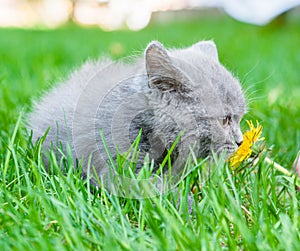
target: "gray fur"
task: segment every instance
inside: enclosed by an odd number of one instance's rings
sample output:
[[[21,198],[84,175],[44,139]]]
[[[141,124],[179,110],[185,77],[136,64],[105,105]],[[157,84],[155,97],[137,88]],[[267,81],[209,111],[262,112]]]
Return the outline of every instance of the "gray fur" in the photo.
[[[43,147],[48,150],[52,142],[55,146],[61,143],[65,147],[68,143],[72,148],[74,157],[87,159],[92,153],[93,164],[100,174],[108,172],[105,164],[107,159],[99,132],[102,127],[108,147],[114,157],[116,146],[122,151],[127,150],[141,128],[143,131],[140,144],[142,155],[148,153],[155,159],[156,163],[162,160],[166,153],[166,149],[170,147],[180,132],[185,131],[179,145],[174,152],[174,159],[183,154],[187,155],[191,145],[198,157],[205,157],[214,152],[221,153],[224,149],[229,153],[233,152],[242,139],[239,123],[246,110],[245,99],[239,82],[220,64],[216,47],[212,41],[202,41],[188,48],[182,49],[167,50],[158,42],[154,41],[150,43],[146,49],[144,58],[137,58],[131,65],[121,62],[117,63],[107,59],[96,62],[88,62],[80,69],[72,74],[68,80],[45,95],[34,106],[33,112],[28,116],[29,129],[33,130],[33,136],[34,140],[42,136],[50,125],[50,130]],[[231,116],[231,122],[224,129],[220,123],[225,116]]]

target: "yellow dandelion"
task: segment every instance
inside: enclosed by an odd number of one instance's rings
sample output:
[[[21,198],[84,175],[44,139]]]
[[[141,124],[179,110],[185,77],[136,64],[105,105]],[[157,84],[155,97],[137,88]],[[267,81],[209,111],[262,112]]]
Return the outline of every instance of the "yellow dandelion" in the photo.
[[[256,128],[251,121],[246,121],[249,127],[249,130],[243,134],[243,142],[232,156],[228,160],[230,167],[234,170],[238,169],[244,161],[248,159],[252,154],[253,151],[255,158],[262,156],[261,154],[264,150],[264,144],[254,144],[265,139],[261,137],[263,127],[256,121]],[[264,158],[263,161],[268,164],[272,166],[277,170],[286,176],[291,177],[290,181],[295,183],[297,187],[300,187],[300,175],[289,170],[285,168],[267,156],[263,154]]]
[[[243,142],[239,147],[237,150],[229,159],[230,166],[234,169],[235,169],[240,166],[240,164],[246,160],[250,157],[252,153],[252,149],[251,148],[255,142],[259,141],[264,140],[264,138],[260,138],[260,136],[262,132],[262,127],[256,120],[256,128],[253,124],[252,121],[247,121],[248,127],[249,125],[249,130],[244,133],[243,136]]]

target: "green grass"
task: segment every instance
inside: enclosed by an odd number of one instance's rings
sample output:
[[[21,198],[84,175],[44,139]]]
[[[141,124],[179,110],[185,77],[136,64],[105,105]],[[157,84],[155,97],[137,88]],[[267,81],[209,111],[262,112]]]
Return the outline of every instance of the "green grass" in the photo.
[[[201,187],[200,194],[195,197],[197,204],[193,206],[193,212],[189,214],[187,206],[187,194],[191,183],[200,181],[199,168],[179,184],[182,199],[176,204],[178,193],[142,200],[125,199],[113,196],[101,189],[96,190],[80,178],[80,169],[74,169],[70,163],[68,173],[62,173],[59,168],[62,164],[51,158],[51,170],[46,172],[41,161],[40,144],[31,145],[25,136],[22,120],[18,120],[22,112],[30,110],[32,100],[39,97],[43,92],[62,79],[74,68],[89,58],[95,58],[103,54],[110,54],[115,58],[140,53],[149,41],[156,39],[170,47],[186,46],[203,39],[214,39],[219,49],[220,60],[240,78],[250,100],[248,118],[259,120],[264,127],[264,133],[268,147],[272,147],[271,158],[289,169],[300,148],[300,78],[299,74],[300,56],[300,19],[289,19],[283,24],[271,24],[265,27],[259,27],[238,23],[226,17],[211,18],[205,17],[197,20],[151,26],[140,32],[123,31],[106,33],[95,28],[85,29],[69,25],[56,30],[34,30],[0,29],[0,129],[0,250],[201,250],[300,250],[299,194],[296,190],[292,180],[274,170],[272,166],[260,161],[250,169],[234,176],[223,159],[213,161],[214,172],[208,181]],[[198,164],[191,160],[189,166]]]

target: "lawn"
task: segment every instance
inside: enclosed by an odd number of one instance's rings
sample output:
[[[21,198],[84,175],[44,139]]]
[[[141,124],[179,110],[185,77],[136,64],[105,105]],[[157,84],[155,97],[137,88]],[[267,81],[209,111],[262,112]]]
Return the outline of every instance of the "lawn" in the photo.
[[[71,24],[54,30],[32,29],[0,29],[0,180],[0,250],[201,250],[300,250],[300,194],[295,190],[294,180],[275,170],[273,166],[263,161],[264,155],[251,167],[235,175],[223,159],[214,160],[212,164],[215,171],[207,182],[201,183],[200,167],[178,185],[183,197],[177,204],[177,193],[142,200],[126,199],[113,196],[102,189],[96,190],[80,178],[80,169],[73,169],[71,164],[67,173],[62,173],[54,157],[50,160],[52,167],[47,174],[42,163],[39,144],[32,145],[29,138],[24,135],[24,123],[20,115],[30,111],[32,101],[54,85],[66,78],[69,72],[89,58],[95,59],[102,55],[111,55],[114,59],[142,53],[149,40],[159,40],[167,47],[183,47],[204,39],[213,39],[217,45],[221,62],[240,79],[249,102],[249,111],[244,119],[258,120],[263,126],[263,133],[269,152],[269,157],[289,170],[300,148],[300,77],[299,73],[300,57],[300,18],[287,18],[284,22],[272,23],[262,28],[239,23],[227,17],[222,16],[213,18],[205,17],[194,20],[151,25],[140,32],[121,31],[115,32],[104,32],[96,28],[81,28]],[[192,183],[202,184],[194,199],[193,211],[189,213],[187,205],[187,194]],[[198,165],[191,160],[188,165]],[[244,120],[241,128],[247,128]]]

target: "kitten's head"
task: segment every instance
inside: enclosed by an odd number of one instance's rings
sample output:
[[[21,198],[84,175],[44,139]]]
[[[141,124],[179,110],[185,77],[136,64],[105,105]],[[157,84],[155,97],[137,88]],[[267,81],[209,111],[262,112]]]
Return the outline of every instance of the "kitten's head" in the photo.
[[[240,121],[246,111],[246,105],[244,96],[239,81],[233,77],[231,73],[220,64],[216,47],[212,41],[203,41],[197,43],[190,47],[185,49],[167,51],[159,42],[153,42],[149,44],[145,51],[145,61],[149,87],[154,98],[152,98],[155,115],[157,119],[157,125],[156,129],[164,134],[168,145],[174,140],[174,132],[185,131],[182,141],[191,144],[195,143],[195,151],[198,152],[198,157],[203,157],[207,156],[213,152],[220,153],[225,150],[229,153],[233,152],[242,141],[243,139],[240,127]]]

